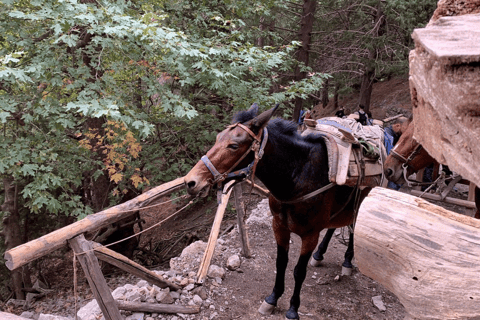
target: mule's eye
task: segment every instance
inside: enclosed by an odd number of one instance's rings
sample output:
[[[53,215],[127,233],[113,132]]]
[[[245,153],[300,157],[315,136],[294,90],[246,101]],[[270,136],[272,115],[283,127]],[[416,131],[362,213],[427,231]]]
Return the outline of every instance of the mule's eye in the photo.
[[[239,148],[238,144],[229,144],[227,147],[228,149],[237,150]]]

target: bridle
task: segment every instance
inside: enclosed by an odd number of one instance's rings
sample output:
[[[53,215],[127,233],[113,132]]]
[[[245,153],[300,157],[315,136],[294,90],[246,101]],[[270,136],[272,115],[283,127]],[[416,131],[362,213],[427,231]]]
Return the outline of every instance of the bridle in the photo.
[[[246,126],[240,123],[234,123],[226,128],[234,129],[235,127],[239,127],[248,133],[253,139],[253,140],[249,148],[228,170],[223,173],[220,173],[209,159],[207,155],[202,156],[201,160],[213,175],[213,179],[209,179],[208,183],[211,185],[221,185],[224,180],[229,179],[234,179],[242,181],[244,179],[249,176],[252,182],[252,189],[254,184],[254,176],[257,164],[263,156],[266,143],[268,139],[268,131],[266,127],[261,129],[257,135],[256,135]],[[245,168],[232,172],[232,171],[252,150],[254,153],[254,160]]]
[[[415,172],[419,171],[411,164],[411,163],[420,152],[423,148],[421,144],[417,144],[417,145],[407,158],[397,152],[393,149],[389,152],[393,155],[392,156],[396,158],[402,163],[402,167],[404,179],[409,187],[421,185],[426,184],[431,184],[429,183],[423,183],[408,179],[408,171],[407,173],[408,168],[410,168]]]

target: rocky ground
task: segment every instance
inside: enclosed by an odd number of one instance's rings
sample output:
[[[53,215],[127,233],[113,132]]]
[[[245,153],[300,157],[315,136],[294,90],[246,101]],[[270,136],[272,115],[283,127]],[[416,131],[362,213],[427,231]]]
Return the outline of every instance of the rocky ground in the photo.
[[[271,217],[266,199],[258,198],[258,205],[248,212],[247,226],[253,257],[249,259],[243,258],[240,253],[240,243],[236,228],[225,234],[218,240],[215,252],[206,282],[201,287],[193,283],[206,245],[205,241],[197,241],[185,248],[180,256],[171,260],[169,269],[155,271],[160,275],[183,286],[183,290],[173,291],[152,286],[145,281],[129,276],[123,276],[109,279],[109,284],[116,299],[128,301],[190,305],[197,305],[202,308],[199,314],[176,314],[172,315],[160,314],[122,312],[127,320],[143,319],[147,320],[162,319],[174,320],[185,319],[217,319],[221,320],[234,319],[283,319],[288,306],[293,287],[293,268],[298,256],[300,241],[299,237],[293,236],[290,253],[290,261],[286,279],[286,291],[273,315],[263,316],[256,312],[263,299],[270,294],[273,287],[275,265],[276,247],[270,225]],[[309,267],[307,277],[303,285],[300,313],[302,319],[403,319],[405,312],[402,306],[396,298],[380,285],[364,276],[354,269],[352,276],[340,276],[345,248],[343,230],[338,230],[328,250],[322,267],[318,268]],[[68,297],[59,298],[54,302],[43,300],[32,303],[22,315],[33,319],[50,320],[62,318],[51,318],[46,312],[53,313],[57,316],[72,318],[74,302],[72,291]],[[85,300],[78,304],[84,305],[77,314],[81,320],[101,319],[100,311],[95,301],[89,301],[84,294],[88,289],[83,283],[78,294]]]

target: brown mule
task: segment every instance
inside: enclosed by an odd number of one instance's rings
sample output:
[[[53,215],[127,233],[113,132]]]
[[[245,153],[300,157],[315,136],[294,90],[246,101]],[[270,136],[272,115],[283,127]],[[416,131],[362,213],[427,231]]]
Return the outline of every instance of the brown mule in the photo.
[[[305,278],[308,262],[318,242],[319,234],[323,229],[347,226],[353,223],[355,210],[371,189],[371,187],[360,188],[335,185],[329,181],[327,148],[321,134],[312,134],[302,137],[297,131],[297,124],[277,118],[270,120],[276,110],[276,107],[257,115],[258,107],[254,105],[248,110],[236,114],[232,125],[217,135],[216,143],[185,177],[186,190],[192,195],[206,194],[211,186],[217,183],[231,179],[242,179],[246,175],[257,176],[271,192],[269,203],[273,219],[272,226],[277,244],[276,276],[273,290],[259,310],[262,314],[271,314],[285,288],[284,282],[288,258],[289,243],[291,231],[300,236],[302,241],[300,255],[294,270],[295,285],[286,319],[299,319],[298,312],[302,284]],[[240,168],[245,168],[242,175],[234,172]]]
[[[384,164],[384,172],[387,179],[397,184],[401,184],[408,183],[407,177],[421,169],[422,169],[433,163],[438,163],[435,159],[429,155],[427,151],[413,138],[415,125],[414,121],[411,121],[406,130],[400,137],[397,143],[388,156]],[[477,210],[474,216],[475,218],[480,219],[480,188],[476,185],[475,192],[475,202]]]

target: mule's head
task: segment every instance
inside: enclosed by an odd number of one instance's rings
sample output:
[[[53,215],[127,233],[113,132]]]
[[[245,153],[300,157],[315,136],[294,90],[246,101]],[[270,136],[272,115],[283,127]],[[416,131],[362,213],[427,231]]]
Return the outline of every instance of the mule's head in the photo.
[[[254,152],[250,149],[256,138],[262,130],[276,111],[277,107],[271,109],[264,112],[257,116],[258,107],[255,103],[249,110],[238,113],[234,118],[232,122],[234,123],[218,134],[215,145],[207,152],[206,157],[217,172],[221,174],[243,168],[253,161],[254,156]],[[204,161],[200,160],[190,171],[185,177],[185,184],[187,191],[190,195],[195,195],[206,196],[215,178],[213,174]],[[243,125],[234,125],[239,122]]]
[[[421,169],[424,168],[435,161],[428,153],[414,138],[414,122],[411,121],[405,131],[403,131],[397,143],[388,156],[384,164],[384,172],[387,179],[397,184],[402,184],[406,182],[404,177],[407,177]]]

